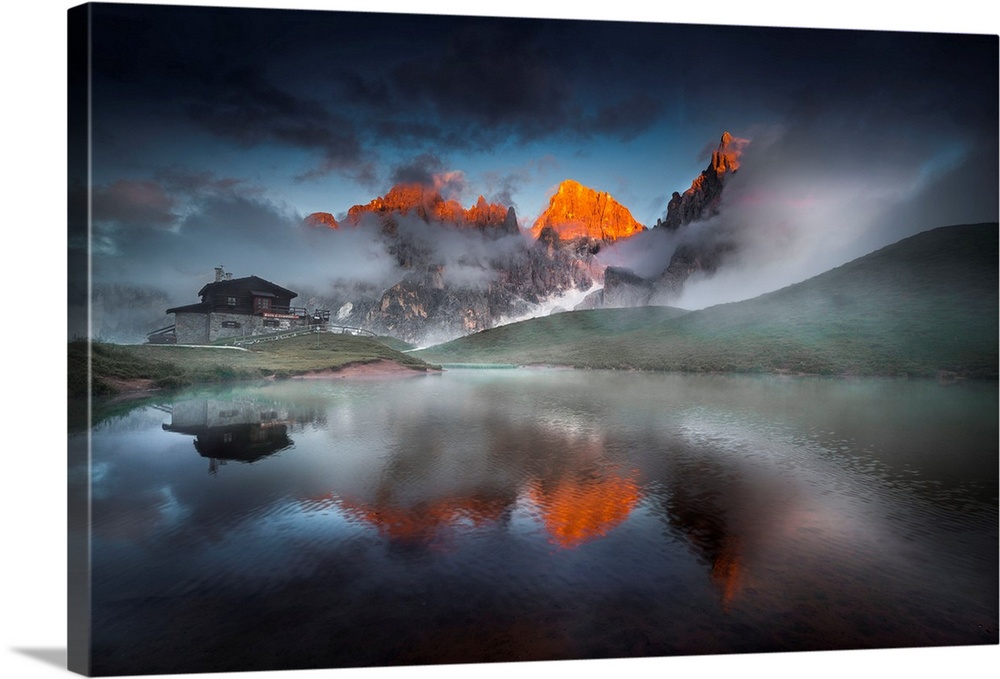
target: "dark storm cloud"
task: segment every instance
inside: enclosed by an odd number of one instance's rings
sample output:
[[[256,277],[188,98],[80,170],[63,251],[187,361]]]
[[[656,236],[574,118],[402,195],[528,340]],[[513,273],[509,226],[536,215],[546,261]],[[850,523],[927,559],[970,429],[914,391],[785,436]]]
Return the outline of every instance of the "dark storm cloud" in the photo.
[[[188,107],[189,116],[215,134],[249,146],[267,142],[276,142],[297,148],[321,150],[326,161],[333,164],[349,165],[359,160],[361,155],[361,144],[355,133],[353,124],[343,116],[332,113],[318,101],[296,96],[271,84],[258,68],[246,68],[222,76],[217,97],[192,104]]]
[[[391,174],[391,180],[393,184],[419,184],[425,186],[433,186],[435,182],[435,176],[442,174],[445,170],[445,166],[442,160],[433,154],[422,154],[408,162],[395,167]]]
[[[591,126],[593,130],[610,134],[625,140],[629,139],[651,127],[662,112],[663,104],[644,92],[637,92],[626,99],[603,107],[598,110]]]
[[[430,104],[443,116],[467,120],[488,127],[514,127],[521,136],[530,137],[555,129],[567,117],[566,104],[572,95],[569,77],[558,70],[543,55],[535,41],[536,25],[512,20],[472,21],[456,29],[449,37],[444,51],[439,56],[413,59],[397,67],[392,75],[392,84],[404,97]]]
[[[265,144],[316,152],[320,158],[308,172],[319,175],[337,171],[364,176],[365,155],[362,140],[353,120],[317,97],[309,90],[280,79],[289,70],[322,71],[314,64],[302,63],[303,45],[319,44],[335,14],[204,8],[102,5],[95,7],[94,73],[96,98],[115,102],[107,116],[155,116],[176,121],[184,118],[221,139],[249,148]],[[308,17],[323,18],[317,23],[308,21]]]

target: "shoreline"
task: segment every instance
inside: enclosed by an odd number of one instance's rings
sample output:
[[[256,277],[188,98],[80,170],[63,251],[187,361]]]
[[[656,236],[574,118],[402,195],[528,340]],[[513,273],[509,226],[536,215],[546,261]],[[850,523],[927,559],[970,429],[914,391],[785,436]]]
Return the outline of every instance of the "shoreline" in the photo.
[[[389,359],[381,359],[371,362],[345,364],[338,368],[330,368],[293,375],[288,379],[341,379],[345,378],[358,379],[376,379],[390,377],[405,377],[425,375],[440,372],[436,370],[419,370],[407,367]]]
[[[423,370],[413,369],[388,359],[381,359],[370,362],[349,363],[337,368],[329,368],[292,375],[280,378],[273,374],[260,378],[267,381],[276,381],[280,379],[347,379],[370,380],[403,377],[418,376],[442,372],[438,370]],[[125,379],[108,377],[101,377],[101,381],[116,390],[111,400],[121,400],[169,390],[169,387],[156,387],[154,379],[142,378]],[[188,386],[197,386],[207,384],[220,384],[204,382],[192,384]],[[241,382],[246,380],[234,380],[231,382]]]

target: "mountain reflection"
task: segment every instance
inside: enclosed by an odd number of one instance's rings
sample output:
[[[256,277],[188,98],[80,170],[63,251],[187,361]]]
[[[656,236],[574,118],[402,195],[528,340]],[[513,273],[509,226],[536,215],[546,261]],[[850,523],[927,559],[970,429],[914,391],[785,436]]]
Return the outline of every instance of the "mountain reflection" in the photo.
[[[626,521],[642,496],[635,469],[626,474],[608,455],[603,435],[580,435],[569,429],[543,425],[512,427],[508,421],[487,416],[476,436],[462,439],[443,437],[439,426],[414,420],[397,422],[391,452],[378,464],[359,469],[356,465],[339,467],[340,459],[331,459],[337,484],[326,494],[303,502],[305,507],[335,506],[352,521],[375,527],[383,537],[396,541],[434,543],[459,530],[472,530],[505,524],[519,507],[528,513],[545,531],[551,543],[570,550],[605,536]]]
[[[537,479],[529,485],[527,495],[538,508],[551,541],[565,548],[574,548],[592,540],[606,536],[611,530],[626,520],[642,496],[634,478],[619,476],[615,473],[600,467],[593,467],[574,474],[555,479]]]
[[[480,528],[499,521],[509,514],[516,498],[501,495],[485,496],[439,498],[419,502],[413,505],[397,505],[387,499],[377,503],[368,503],[358,500],[330,497],[333,503],[350,519],[375,527],[382,536],[390,540],[414,544],[432,544],[449,530],[461,527]]]
[[[627,521],[646,496],[645,506],[659,516],[674,537],[681,537],[706,568],[726,608],[743,589],[746,570],[745,548],[754,544],[755,536],[734,526],[735,504],[747,493],[738,464],[714,456],[679,454],[678,442],[650,436],[642,445],[651,455],[637,467],[616,453],[622,447],[614,435],[551,419],[511,427],[507,420],[486,415],[474,437],[444,437],[439,422],[402,418],[394,424],[389,450],[365,459],[337,454],[324,455],[326,489],[298,502],[305,511],[335,510],[348,521],[374,529],[393,546],[433,548],[449,545],[458,534],[498,526],[506,530],[515,511],[522,508],[553,545],[569,551],[606,538]],[[297,423],[327,420],[323,410],[277,399],[205,399],[182,400],[171,405],[171,421],[161,429],[195,437],[194,448],[209,461],[209,473],[214,474],[229,461],[252,463],[293,447],[290,428]],[[357,434],[342,425],[337,431],[323,427],[341,443]],[[753,501],[762,516],[775,501],[754,495]],[[657,479],[651,487],[643,485],[643,479]]]

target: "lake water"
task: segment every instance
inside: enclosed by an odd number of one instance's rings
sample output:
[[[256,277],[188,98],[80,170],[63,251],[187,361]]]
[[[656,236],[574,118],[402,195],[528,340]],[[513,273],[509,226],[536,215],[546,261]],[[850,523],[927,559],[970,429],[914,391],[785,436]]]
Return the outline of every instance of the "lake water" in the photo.
[[[100,422],[91,432],[93,672],[116,674],[161,673],[945,645],[998,643],[998,403],[996,383],[947,385],[924,381],[702,376],[551,370],[452,370],[444,374],[385,380],[298,380],[176,394]],[[82,490],[87,469],[71,468],[71,487]],[[71,436],[71,452],[85,449],[86,435]]]

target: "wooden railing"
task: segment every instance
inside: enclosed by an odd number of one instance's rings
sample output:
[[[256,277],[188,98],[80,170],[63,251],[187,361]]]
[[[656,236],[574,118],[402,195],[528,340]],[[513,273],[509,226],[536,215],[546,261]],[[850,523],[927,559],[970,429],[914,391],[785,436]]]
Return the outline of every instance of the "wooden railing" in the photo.
[[[268,307],[261,307],[253,309],[255,314],[266,313],[270,313],[292,315],[299,317],[308,317],[329,320],[331,311],[327,309],[316,309],[311,312],[305,307],[281,306],[272,306]]]
[[[147,342],[154,344],[172,344],[176,343],[175,329],[175,325],[172,325],[147,333]]]
[[[376,333],[359,327],[349,326],[314,326],[298,328],[264,335],[253,335],[231,340],[232,346],[247,346],[264,342],[277,341],[310,334],[330,332],[336,334],[344,334],[377,337]]]

